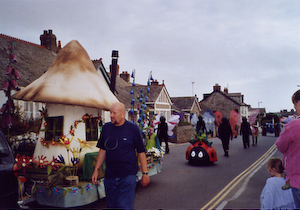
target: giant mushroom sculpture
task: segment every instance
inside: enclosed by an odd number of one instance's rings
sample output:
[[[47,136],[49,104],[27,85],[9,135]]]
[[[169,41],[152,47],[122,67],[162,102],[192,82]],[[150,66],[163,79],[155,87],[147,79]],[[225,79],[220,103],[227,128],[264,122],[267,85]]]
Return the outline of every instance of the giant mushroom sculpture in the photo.
[[[103,110],[109,110],[112,104],[118,101],[110,89],[102,74],[98,74],[88,54],[78,41],[73,40],[60,50],[53,62],[46,72],[40,77],[24,88],[13,95],[13,99],[46,103],[48,117],[63,116],[63,134],[68,136],[71,125],[78,119],[82,118],[83,115],[87,113],[94,116],[101,116]],[[61,154],[67,159],[67,152],[63,144],[56,144],[58,145],[46,147],[39,143],[45,138],[45,132],[40,132],[38,142],[35,149],[34,157],[42,156],[47,156],[47,159],[51,161],[53,156],[56,157]],[[85,125],[78,125],[74,138],[86,140],[86,130]],[[88,142],[93,149],[87,149],[86,152],[96,151],[95,142]],[[80,142],[72,141],[70,147],[78,147]],[[58,136],[54,136],[55,140],[57,141]]]

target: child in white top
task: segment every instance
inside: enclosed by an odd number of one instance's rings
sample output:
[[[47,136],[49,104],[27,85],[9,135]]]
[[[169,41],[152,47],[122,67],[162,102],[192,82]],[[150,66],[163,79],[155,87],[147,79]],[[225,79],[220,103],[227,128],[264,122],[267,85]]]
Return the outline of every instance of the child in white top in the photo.
[[[268,171],[271,177],[267,179],[266,184],[264,187],[260,197],[261,205],[261,209],[294,209],[295,207],[294,201],[291,189],[288,189],[284,190],[281,188],[285,185],[286,181],[283,175],[284,167],[283,169],[282,160],[279,158],[272,158],[267,162]]]

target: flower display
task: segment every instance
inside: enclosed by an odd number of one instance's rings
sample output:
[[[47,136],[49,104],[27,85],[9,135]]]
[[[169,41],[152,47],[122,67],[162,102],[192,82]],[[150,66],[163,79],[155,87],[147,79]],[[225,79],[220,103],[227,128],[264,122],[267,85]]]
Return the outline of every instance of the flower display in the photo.
[[[75,187],[71,189],[72,194],[74,195],[78,193],[78,188],[75,188]]]
[[[73,165],[74,166],[75,166],[79,163],[80,159],[77,157],[71,157],[71,161]]]
[[[17,154],[15,160],[18,166],[18,167],[22,167],[23,171],[24,174],[25,172],[25,168],[32,168],[31,163],[32,165],[32,160],[29,156],[23,155],[21,155]]]
[[[58,163],[60,163],[56,160],[58,159],[55,159],[54,155],[53,158],[51,162],[49,163],[49,167],[50,166],[52,170],[57,170],[59,167]]]
[[[52,189],[53,194],[56,195],[60,195],[60,193],[61,193],[59,188],[55,187]]]
[[[45,141],[44,137],[43,139],[42,137],[40,142],[42,145],[43,146],[47,147],[48,145],[49,144]]]
[[[92,149],[87,143],[87,142],[81,139],[77,138],[77,140],[80,144],[80,153],[82,149],[86,147],[90,147],[88,148]]]
[[[89,192],[89,190],[93,189],[92,184],[90,183],[86,185],[86,188]]]
[[[38,167],[43,168],[45,168],[48,162],[49,161],[44,160],[46,159],[46,155],[45,158],[42,154],[42,156],[38,156],[38,160],[33,162],[36,163]]]
[[[60,154],[56,160],[58,163],[66,164],[65,163],[64,157]]]
[[[62,144],[64,144],[64,145],[67,149],[69,152],[70,145],[71,141],[72,143],[73,137],[70,139],[67,137],[63,135],[59,138],[59,139]]]
[[[44,193],[44,189],[43,188],[39,188],[38,191],[39,195],[40,194]]]
[[[162,158],[164,154],[163,150],[161,150],[155,147],[153,147],[147,150],[147,155],[153,155],[155,157]]]
[[[70,135],[74,136],[75,135],[75,131],[72,125],[69,132],[70,134]]]
[[[77,121],[76,119],[74,123],[74,128],[77,128],[77,126],[79,123],[78,119]]]

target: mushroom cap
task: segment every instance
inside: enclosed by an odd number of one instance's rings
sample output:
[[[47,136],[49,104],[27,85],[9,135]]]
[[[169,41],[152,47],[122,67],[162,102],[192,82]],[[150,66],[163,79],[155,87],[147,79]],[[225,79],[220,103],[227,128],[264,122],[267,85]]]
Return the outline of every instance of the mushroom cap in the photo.
[[[78,41],[73,40],[60,50],[48,70],[41,76],[30,84],[13,95],[12,97],[19,100],[70,105],[74,105],[109,110],[112,104],[119,101],[117,99],[110,89],[102,74],[98,74],[88,54]]]

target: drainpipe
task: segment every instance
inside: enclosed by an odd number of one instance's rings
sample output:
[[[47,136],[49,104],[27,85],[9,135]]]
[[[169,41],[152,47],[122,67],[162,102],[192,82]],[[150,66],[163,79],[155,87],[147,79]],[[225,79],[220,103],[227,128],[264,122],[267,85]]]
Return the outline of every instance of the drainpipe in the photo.
[[[117,65],[118,59],[118,51],[112,51],[112,56],[111,73],[111,77],[110,90],[111,90],[114,95],[116,91],[116,81],[117,73],[118,63]]]

